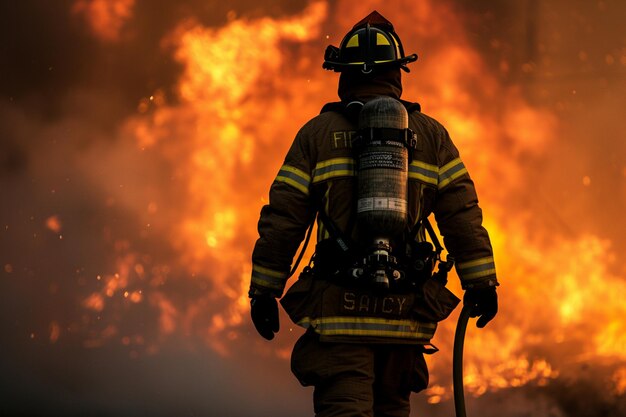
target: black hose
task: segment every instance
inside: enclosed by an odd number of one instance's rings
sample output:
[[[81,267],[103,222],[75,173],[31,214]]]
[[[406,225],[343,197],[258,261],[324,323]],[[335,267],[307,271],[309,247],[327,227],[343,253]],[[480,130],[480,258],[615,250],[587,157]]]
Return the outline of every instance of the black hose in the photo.
[[[464,306],[461,311],[457,324],[454,341],[453,354],[453,378],[454,400],[456,417],[466,417],[463,377],[463,357],[464,341],[467,327],[470,316],[471,307]]]

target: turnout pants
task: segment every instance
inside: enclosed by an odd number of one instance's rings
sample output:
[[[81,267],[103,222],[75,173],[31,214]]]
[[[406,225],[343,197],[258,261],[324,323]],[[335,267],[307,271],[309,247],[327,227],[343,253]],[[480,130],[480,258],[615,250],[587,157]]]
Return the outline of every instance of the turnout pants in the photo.
[[[319,336],[309,329],[295,344],[291,360],[292,371],[303,386],[314,385],[314,410],[317,417],[408,417],[410,412],[409,393],[421,391],[428,386],[428,373],[421,345],[330,343],[319,341]]]

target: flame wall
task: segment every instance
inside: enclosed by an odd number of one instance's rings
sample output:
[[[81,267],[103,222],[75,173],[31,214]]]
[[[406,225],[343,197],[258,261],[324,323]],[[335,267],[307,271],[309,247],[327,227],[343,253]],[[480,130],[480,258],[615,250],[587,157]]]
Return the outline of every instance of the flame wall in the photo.
[[[484,330],[469,329],[466,345],[468,409],[482,415],[585,416],[620,416],[626,413],[625,269],[619,256],[626,247],[623,216],[626,199],[626,148],[620,116],[625,103],[626,35],[622,22],[626,7],[617,1],[569,2],[558,0],[479,5],[469,1],[327,2],[169,2],[76,0],[50,3],[13,2],[0,5],[4,40],[0,86],[0,179],[3,201],[0,211],[0,332],[1,411],[9,413],[126,415],[188,413],[311,415],[310,392],[299,387],[287,368],[290,349],[300,331],[283,316],[280,336],[270,344],[257,337],[248,319],[247,289],[258,214],[267,197],[267,190],[297,129],[336,96],[337,75],[320,70],[324,46],[339,43],[345,31],[374,8],[393,21],[407,52],[421,55],[404,80],[404,98],[421,102],[425,112],[441,121],[449,130],[476,184],[493,243],[502,287],[500,316]],[[451,415],[450,372],[454,317],[441,325],[435,342],[443,351],[429,359],[432,386],[414,399],[414,414]]]

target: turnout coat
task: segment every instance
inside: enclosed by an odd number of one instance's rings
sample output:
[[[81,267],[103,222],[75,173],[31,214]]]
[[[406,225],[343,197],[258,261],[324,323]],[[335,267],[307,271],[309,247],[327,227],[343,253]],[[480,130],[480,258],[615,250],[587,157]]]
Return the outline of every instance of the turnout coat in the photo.
[[[258,226],[259,236],[252,255],[251,291],[269,293],[276,297],[282,297],[294,256],[318,210],[322,210],[345,235],[355,238],[356,194],[355,161],[351,144],[358,128],[343,112],[331,110],[338,107],[326,105],[322,112],[303,126],[297,134],[270,188],[268,204],[262,208]],[[437,121],[421,112],[418,105],[404,102],[409,112],[409,127],[417,134],[417,147],[413,150],[408,170],[408,223],[413,226],[433,212],[447,249],[456,261],[456,270],[464,289],[497,286],[495,265],[488,233],[482,225],[482,216],[473,182],[446,129]],[[437,322],[449,313],[436,314],[428,309],[433,302],[436,309],[445,288],[435,289],[430,301],[414,294],[377,294],[353,288],[345,288],[330,281],[315,279],[309,273],[293,285],[283,304],[292,319],[304,327],[312,327],[324,340],[427,344],[434,334]],[[332,238],[318,216],[317,242]],[[421,232],[416,239],[425,238]]]

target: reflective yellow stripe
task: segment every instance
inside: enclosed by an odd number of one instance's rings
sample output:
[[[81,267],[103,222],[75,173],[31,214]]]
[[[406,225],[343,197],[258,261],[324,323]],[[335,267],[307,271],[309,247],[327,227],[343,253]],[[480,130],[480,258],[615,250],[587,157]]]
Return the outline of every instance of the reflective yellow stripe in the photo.
[[[456,158],[439,169],[438,186],[439,190],[443,188],[459,177],[467,173],[467,170],[464,165],[460,158]]]
[[[268,288],[282,290],[284,287],[288,273],[274,270],[254,264],[253,263],[252,274],[252,282],[257,285]]]
[[[301,178],[306,182],[309,183],[311,179],[310,175],[309,175],[303,171],[295,167],[286,164],[281,167],[281,170],[287,171],[295,174]]]
[[[420,180],[420,181],[437,186],[438,182],[439,174],[439,168],[435,165],[430,164],[420,161],[412,161],[409,167],[408,177],[412,179]]]
[[[393,35],[391,36],[394,42],[395,47],[396,51],[396,56],[400,57],[402,55],[400,49],[397,39]]]
[[[346,45],[346,48],[353,47],[358,47],[359,45],[359,39],[358,34],[356,34],[352,36]]]
[[[492,256],[481,258],[470,261],[457,264],[456,269],[461,280],[470,280],[496,274],[496,272],[494,260]]]
[[[301,184],[299,183],[295,180],[294,179],[282,176],[277,176],[275,180],[275,181],[280,182],[282,182],[288,184],[302,192],[306,195],[309,195],[309,190]]]
[[[309,195],[309,187],[311,180],[311,176],[299,169],[289,165],[283,165],[279,171],[275,181],[284,183],[288,184],[302,192],[306,195]]]
[[[350,164],[354,165],[354,159],[352,158],[335,158],[327,160],[317,163],[315,167],[316,170],[334,165],[341,164]]]
[[[376,40],[376,45],[390,45],[389,41],[388,40],[385,36],[380,33],[377,33]]]
[[[285,277],[287,275],[283,272],[274,270],[254,264],[253,267],[253,271],[254,271],[270,276],[270,277],[281,278]]]
[[[395,320],[371,317],[328,317],[313,319],[306,317],[296,324],[305,327],[313,327],[318,334],[330,336],[338,336],[342,335],[349,336],[392,337],[397,338],[419,340],[430,340],[434,335],[437,325],[434,323],[423,323],[411,320]]]
[[[337,177],[355,176],[355,166],[353,158],[334,158],[318,163],[313,171],[313,177],[312,182],[315,183]]]
[[[331,172],[318,176],[315,177],[314,182],[317,182],[322,181],[326,179],[343,176],[354,176],[354,171],[352,170],[339,170]]]
[[[345,322],[364,324],[392,325],[410,325],[413,327],[419,326],[433,329],[437,328],[435,323],[420,323],[416,321],[396,319],[389,319],[377,317],[367,317],[345,316],[335,316],[331,317],[318,318],[311,321],[311,323],[347,323]]]
[[[457,267],[461,269],[464,269],[486,264],[495,262],[494,261],[493,255],[488,257],[480,258],[474,260],[461,263],[459,263]]]

